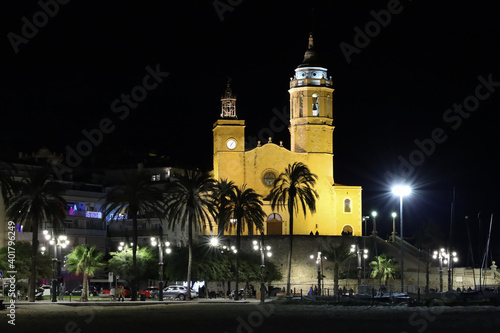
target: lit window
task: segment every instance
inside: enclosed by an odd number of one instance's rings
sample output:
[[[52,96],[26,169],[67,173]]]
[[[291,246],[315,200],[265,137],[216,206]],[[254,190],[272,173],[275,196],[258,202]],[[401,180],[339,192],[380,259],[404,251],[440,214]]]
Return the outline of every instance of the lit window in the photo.
[[[351,213],[352,209],[351,204],[351,200],[349,199],[345,199],[344,202],[344,213]]]
[[[312,109],[312,115],[314,116],[318,116],[319,114],[319,97],[316,93],[312,95],[313,100]]]
[[[277,213],[273,213],[271,214],[267,217],[267,221],[282,221],[282,217]]]

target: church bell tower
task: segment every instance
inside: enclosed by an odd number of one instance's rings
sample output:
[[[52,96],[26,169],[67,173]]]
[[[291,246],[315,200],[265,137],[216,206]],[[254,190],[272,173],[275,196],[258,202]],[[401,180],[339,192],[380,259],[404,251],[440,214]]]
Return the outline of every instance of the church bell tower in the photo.
[[[303,62],[295,69],[295,75],[291,78],[289,91],[290,97],[290,118],[291,149],[293,152],[306,153],[322,153],[333,154],[333,100],[332,95],[334,90],[332,86],[332,79],[327,77],[327,69],[321,66],[318,62],[318,57],[314,47],[314,43],[312,33],[309,37],[308,49],[305,53]]]
[[[218,180],[221,175],[236,182],[243,178],[241,169],[244,162],[245,142],[245,121],[238,119],[236,111],[236,96],[234,95],[230,86],[230,80],[228,80],[227,85],[221,100],[221,111],[220,118],[215,123],[213,127],[214,151],[214,178]]]

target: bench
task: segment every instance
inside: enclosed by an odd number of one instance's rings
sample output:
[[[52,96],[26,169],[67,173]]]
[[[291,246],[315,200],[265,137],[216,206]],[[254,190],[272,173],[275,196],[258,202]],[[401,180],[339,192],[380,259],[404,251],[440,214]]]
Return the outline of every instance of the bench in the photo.
[[[104,299],[111,299],[109,300],[113,299],[110,297],[113,297],[109,294],[105,293],[101,293],[98,295],[99,299],[103,298]]]

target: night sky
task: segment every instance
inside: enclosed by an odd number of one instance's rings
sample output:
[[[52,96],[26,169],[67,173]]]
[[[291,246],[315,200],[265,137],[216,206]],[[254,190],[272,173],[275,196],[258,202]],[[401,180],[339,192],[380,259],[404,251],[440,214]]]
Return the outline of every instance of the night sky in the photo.
[[[99,1],[62,1],[56,9],[52,0],[47,8],[51,15],[41,14],[42,6],[37,1],[9,2],[3,5],[2,16],[3,25],[1,90],[2,110],[0,138],[1,157],[8,158],[20,151],[30,153],[44,146],[61,153],[85,139],[83,132],[104,126],[107,131],[80,164],[88,166],[119,165],[142,160],[147,153],[156,153],[168,165],[193,166],[211,170],[212,126],[220,114],[220,98],[229,76],[237,99],[237,115],[246,121],[247,146],[253,146],[258,139],[266,140],[271,130],[274,142],[282,141],[289,148],[289,133],[285,126],[270,126],[287,113],[289,80],[302,60],[310,30],[314,33],[316,48],[334,83],[334,125],[335,181],[341,184],[362,186],[364,198],[363,216],[378,209],[377,225],[384,238],[392,229],[390,212],[399,209],[399,200],[389,193],[393,183],[404,179],[414,187],[413,195],[405,199],[405,235],[412,236],[428,222],[441,227],[443,241],[448,239],[453,188],[455,192],[454,244],[463,249],[467,239],[464,217],[468,215],[476,256],[482,245],[477,240],[486,237],[490,214],[498,212],[499,159],[500,143],[497,124],[500,101],[500,45],[499,8],[494,1],[347,1],[261,1],[254,0],[184,1],[141,1],[104,4]],[[498,216],[494,217],[493,258],[500,261]],[[133,93],[142,101],[128,103],[122,97]],[[156,71],[157,80],[144,80],[145,75]],[[37,19],[38,31],[28,28]]]

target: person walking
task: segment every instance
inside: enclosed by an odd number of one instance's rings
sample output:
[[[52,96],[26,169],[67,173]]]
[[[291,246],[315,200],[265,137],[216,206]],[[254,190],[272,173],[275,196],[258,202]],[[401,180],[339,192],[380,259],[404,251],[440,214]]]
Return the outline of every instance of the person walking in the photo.
[[[123,286],[119,286],[118,289],[118,301],[120,301],[120,299],[123,303],[124,299],[124,290]]]
[[[113,286],[110,290],[110,300],[113,301],[115,300],[115,289]]]

